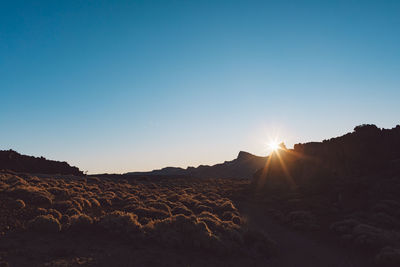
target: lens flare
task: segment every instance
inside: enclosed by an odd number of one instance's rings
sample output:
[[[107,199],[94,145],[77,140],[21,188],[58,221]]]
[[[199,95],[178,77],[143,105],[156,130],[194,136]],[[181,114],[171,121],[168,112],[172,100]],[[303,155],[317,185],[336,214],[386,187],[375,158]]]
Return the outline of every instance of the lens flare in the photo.
[[[272,151],[276,151],[280,149],[280,147],[279,143],[275,141],[271,141],[268,145],[269,147]]]

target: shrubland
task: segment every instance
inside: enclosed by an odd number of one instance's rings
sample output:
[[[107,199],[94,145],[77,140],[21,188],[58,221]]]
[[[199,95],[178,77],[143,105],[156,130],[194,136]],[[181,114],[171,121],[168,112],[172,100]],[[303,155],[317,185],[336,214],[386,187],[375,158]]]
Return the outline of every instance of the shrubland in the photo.
[[[209,264],[216,261],[211,259],[238,257],[242,259],[255,260],[266,259],[274,253],[275,245],[265,234],[248,229],[242,216],[232,200],[232,196],[237,195],[248,184],[247,180],[201,179],[177,178],[153,179],[147,178],[129,179],[125,178],[115,179],[108,178],[63,176],[55,178],[49,175],[40,177],[3,171],[0,175],[0,195],[1,201],[0,232],[7,238],[17,237],[39,236],[47,242],[60,245],[63,241],[56,240],[79,240],[84,243],[93,236],[102,242],[109,240],[122,242],[124,248],[137,249],[144,251],[173,251],[170,253],[197,253],[210,260]],[[24,257],[28,260],[30,256],[29,247],[22,246],[14,249],[3,243],[0,248],[11,262],[18,256],[18,266]],[[72,253],[68,252],[37,259],[39,265],[67,259]],[[108,252],[93,254],[87,264],[101,265]],[[66,245],[60,250],[67,250],[70,245]],[[166,260],[176,259],[176,255]],[[183,260],[182,264],[187,264],[187,260]]]

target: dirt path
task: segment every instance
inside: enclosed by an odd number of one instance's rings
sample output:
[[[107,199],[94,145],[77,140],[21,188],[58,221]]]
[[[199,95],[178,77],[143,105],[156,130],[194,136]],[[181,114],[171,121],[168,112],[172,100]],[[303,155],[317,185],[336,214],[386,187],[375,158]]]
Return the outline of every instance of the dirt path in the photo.
[[[270,266],[283,267],[368,267],[373,265],[371,261],[355,252],[340,247],[332,242],[324,242],[312,237],[306,233],[299,232],[280,225],[275,221],[257,208],[257,205],[247,202],[238,203],[239,210],[248,220],[249,227],[265,231],[271,238],[277,242],[278,248],[278,255],[270,260]]]

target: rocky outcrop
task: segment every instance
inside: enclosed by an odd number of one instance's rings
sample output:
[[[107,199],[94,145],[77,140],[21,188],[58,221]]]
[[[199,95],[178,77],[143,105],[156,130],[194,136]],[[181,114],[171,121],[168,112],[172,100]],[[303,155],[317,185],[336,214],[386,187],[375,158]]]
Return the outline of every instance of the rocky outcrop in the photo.
[[[68,164],[69,163],[50,160],[43,157],[37,157],[22,155],[15,151],[11,150],[7,150],[5,151],[0,151],[0,169],[11,170],[11,171],[29,173],[54,174],[68,174],[80,176],[84,174],[77,167],[73,167]]]

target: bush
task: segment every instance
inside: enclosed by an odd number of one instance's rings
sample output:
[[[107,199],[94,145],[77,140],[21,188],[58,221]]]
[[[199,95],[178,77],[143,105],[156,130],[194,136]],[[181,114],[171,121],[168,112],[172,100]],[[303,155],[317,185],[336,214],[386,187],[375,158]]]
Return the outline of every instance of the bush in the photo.
[[[65,213],[65,215],[72,216],[81,214],[81,212],[75,208],[69,208]]]
[[[51,205],[52,203],[52,195],[48,192],[47,191],[34,186],[27,186],[21,185],[23,186],[18,186],[9,190],[8,190],[7,194],[12,197],[21,199],[27,203],[31,204],[40,205]]]
[[[238,213],[230,211],[227,211],[222,214],[222,219],[225,221],[231,221],[236,224],[239,225],[243,224],[242,223],[242,219],[238,214]]]
[[[53,217],[53,216],[49,214],[47,215],[40,215],[35,218],[28,223],[28,229],[39,232],[48,233],[53,233],[58,232],[61,230],[61,226],[58,220]]]
[[[106,230],[112,233],[121,235],[136,236],[141,233],[142,225],[138,221],[137,215],[120,211],[115,211],[102,216],[100,219],[99,225]]]
[[[52,206],[55,209],[63,213],[69,209],[74,207],[74,204],[69,200],[65,200],[67,201],[62,201],[54,202]]]
[[[160,221],[156,221],[153,226],[153,230],[152,235],[159,243],[168,247],[177,248],[189,247],[206,248],[210,245],[210,241],[214,238],[212,233],[205,223],[199,221],[193,216],[187,216],[180,214]]]
[[[93,223],[93,219],[89,216],[84,214],[77,214],[70,217],[70,229],[76,231],[82,231],[90,229]]]
[[[141,218],[159,219],[163,219],[168,217],[169,215],[170,214],[165,211],[152,208],[138,207],[133,209],[134,213],[138,215],[140,219]]]
[[[193,215],[193,212],[185,206],[183,205],[182,205],[172,208],[171,213],[173,215],[177,215],[182,214],[186,216],[190,216]]]
[[[24,201],[20,199],[16,199],[18,200],[11,201],[13,202],[9,204],[12,206],[10,207],[16,210],[19,210],[25,208],[25,206],[26,206]]]
[[[93,208],[97,208],[101,207],[101,206],[98,200],[94,198],[90,198],[89,200],[91,204],[91,205]]]
[[[212,208],[208,206],[200,204],[201,205],[196,205],[196,207],[194,207],[193,211],[198,214],[204,211],[211,212],[213,212]]]
[[[62,214],[56,210],[54,209],[50,209],[46,212],[51,215],[58,220],[60,220],[62,216]]]

